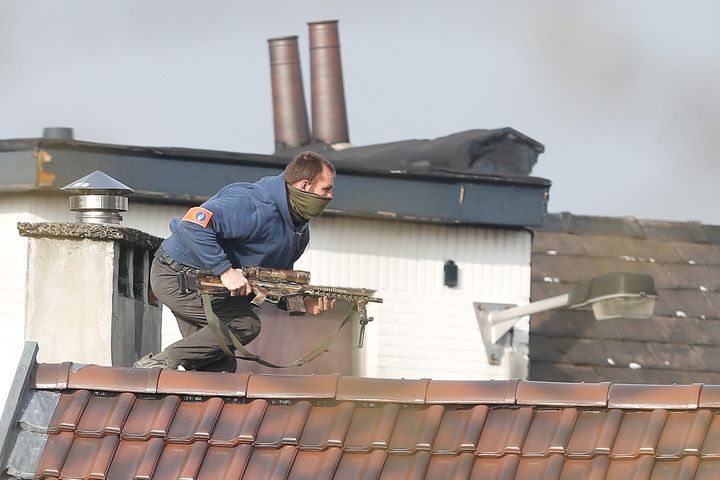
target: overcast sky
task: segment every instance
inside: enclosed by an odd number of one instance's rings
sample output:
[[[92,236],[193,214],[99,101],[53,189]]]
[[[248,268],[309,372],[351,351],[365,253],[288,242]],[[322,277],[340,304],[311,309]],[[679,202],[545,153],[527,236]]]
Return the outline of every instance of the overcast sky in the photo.
[[[175,146],[271,154],[273,137],[267,38],[299,34],[306,96],[309,100],[307,21],[339,19],[351,143],[360,145],[439,136],[475,128],[513,127],[547,146],[532,174],[553,180],[549,210],[585,214],[720,223],[720,1],[539,0],[469,1],[302,1],[76,0],[0,0],[0,138],[35,137],[47,126],[73,126],[77,139],[132,145]]]

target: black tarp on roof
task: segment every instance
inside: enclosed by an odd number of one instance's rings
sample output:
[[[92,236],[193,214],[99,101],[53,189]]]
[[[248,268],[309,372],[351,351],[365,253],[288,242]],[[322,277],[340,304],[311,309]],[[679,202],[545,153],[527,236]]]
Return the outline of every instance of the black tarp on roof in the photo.
[[[332,146],[325,144],[314,144],[294,149],[276,151],[275,156],[288,159],[300,151],[311,150],[320,152],[337,166],[357,167],[381,170],[422,174],[446,172],[494,175],[517,175],[526,176],[530,174],[539,154],[544,152],[544,145],[514,129],[507,127],[499,129],[475,129],[457,133],[431,140],[410,140],[336,150]]]

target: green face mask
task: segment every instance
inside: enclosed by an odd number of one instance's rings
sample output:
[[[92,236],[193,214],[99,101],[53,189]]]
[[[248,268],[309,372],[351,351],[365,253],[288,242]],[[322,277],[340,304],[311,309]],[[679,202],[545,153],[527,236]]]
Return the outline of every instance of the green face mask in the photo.
[[[294,221],[297,223],[319,217],[321,215],[331,199],[323,197],[314,193],[302,190],[287,184],[288,198],[289,209]]]

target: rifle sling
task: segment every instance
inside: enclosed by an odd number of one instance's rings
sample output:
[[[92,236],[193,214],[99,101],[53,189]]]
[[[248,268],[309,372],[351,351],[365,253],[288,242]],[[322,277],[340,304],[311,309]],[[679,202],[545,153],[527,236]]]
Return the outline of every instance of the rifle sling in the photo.
[[[234,355],[229,349],[226,340],[229,339],[238,353],[235,357],[244,360],[253,361],[269,368],[287,368],[300,366],[313,360],[325,352],[336,336],[352,317],[355,309],[350,309],[347,314],[338,325],[335,331],[328,336],[325,340],[306,354],[289,364],[276,364],[266,360],[252,353],[245,348],[239,340],[217,316],[212,309],[211,296],[206,293],[202,293],[201,297],[204,311],[210,327],[217,339],[220,347],[227,355]]]

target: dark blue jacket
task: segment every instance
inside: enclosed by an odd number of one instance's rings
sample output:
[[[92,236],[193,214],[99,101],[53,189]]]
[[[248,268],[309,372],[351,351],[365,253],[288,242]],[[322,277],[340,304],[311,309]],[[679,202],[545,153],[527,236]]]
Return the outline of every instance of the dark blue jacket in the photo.
[[[206,228],[196,223],[175,218],[170,223],[171,234],[162,244],[162,249],[177,261],[198,269],[207,269],[218,275],[231,266],[236,268],[255,266],[284,269],[292,269],[294,263],[304,251],[309,241],[308,223],[304,222],[299,226],[294,224],[289,211],[284,176],[280,175],[272,177],[266,177],[254,183],[239,182],[225,186],[215,195],[201,205],[213,214]]]

